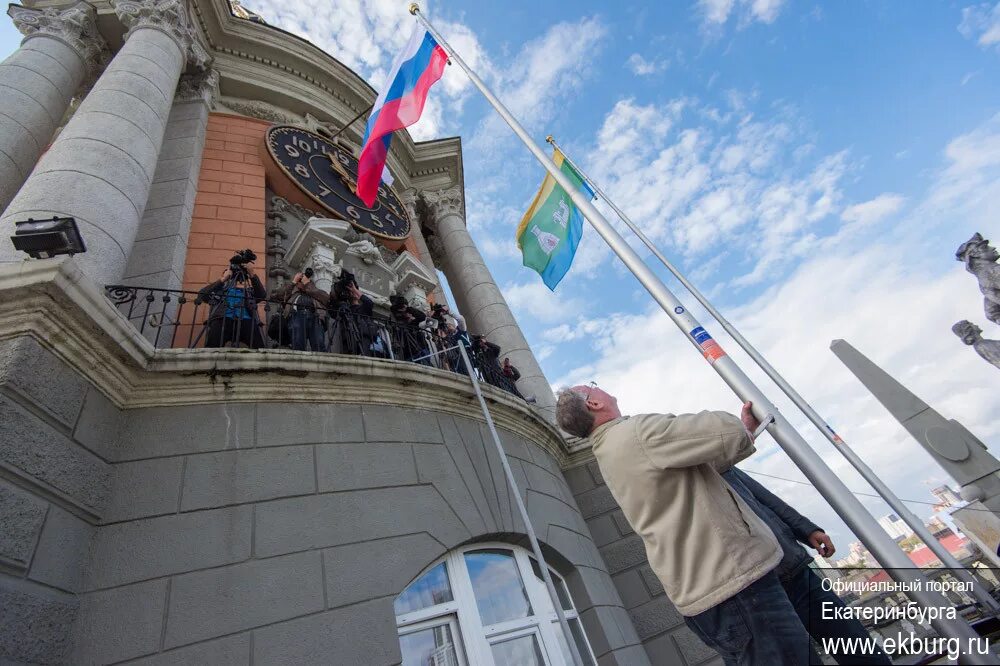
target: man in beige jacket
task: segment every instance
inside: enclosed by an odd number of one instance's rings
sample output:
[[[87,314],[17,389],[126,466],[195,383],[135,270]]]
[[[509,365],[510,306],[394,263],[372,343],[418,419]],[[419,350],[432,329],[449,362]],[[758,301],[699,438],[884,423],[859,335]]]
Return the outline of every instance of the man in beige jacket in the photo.
[[[648,562],[662,583],[667,594],[691,628],[729,664],[771,666],[808,664],[817,659],[808,635],[773,570],[782,558],[782,549],[771,531],[729,486],[719,474],[755,451],[751,434],[759,424],[746,403],[739,418],[723,412],[621,416],[616,398],[594,386],[577,386],[560,393],[557,406],[558,425],[573,435],[589,438],[604,479],[631,526],[645,543]]]

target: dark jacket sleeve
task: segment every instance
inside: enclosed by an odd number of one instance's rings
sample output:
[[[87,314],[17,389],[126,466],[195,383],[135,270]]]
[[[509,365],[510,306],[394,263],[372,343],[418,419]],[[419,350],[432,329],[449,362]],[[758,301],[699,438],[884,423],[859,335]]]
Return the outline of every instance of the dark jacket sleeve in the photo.
[[[362,295],[359,302],[355,310],[356,313],[369,317],[373,315],[374,302],[367,296],[363,294]]]
[[[520,379],[521,375],[517,368],[512,365],[510,366],[509,366],[511,370],[511,375],[514,381],[518,381]]]
[[[790,506],[745,472],[734,466],[733,471],[751,492],[760,504],[766,506],[781,520],[789,526],[796,538],[803,543],[808,545],[808,536],[816,531],[824,531],[819,526],[797,512]]]
[[[259,300],[266,299],[267,293],[261,281],[257,275],[251,275],[251,285],[254,299]]]
[[[301,291],[315,300],[316,302],[325,307],[329,306],[331,298],[330,294],[316,287],[314,283],[311,282],[300,289]],[[291,291],[288,296],[291,297]]]
[[[220,280],[218,280],[205,286],[198,293],[198,298],[203,302],[208,300],[209,296],[220,290],[225,284]]]

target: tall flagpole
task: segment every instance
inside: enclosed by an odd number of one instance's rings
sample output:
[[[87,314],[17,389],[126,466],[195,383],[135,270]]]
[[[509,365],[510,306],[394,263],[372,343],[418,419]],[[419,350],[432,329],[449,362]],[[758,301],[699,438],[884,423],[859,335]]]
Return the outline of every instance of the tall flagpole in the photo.
[[[850,528],[865,544],[895,580],[912,584],[915,589],[907,593],[920,605],[929,608],[946,608],[952,605],[943,595],[925,589],[926,579],[912,568],[913,564],[859,501],[741,369],[721,349],[667,287],[648,267],[608,221],[531,138],[527,132],[477,75],[448,44],[420,12],[417,3],[411,3],[410,10],[465,73],[533,155],[565,191],[599,234],[695,347],[705,357],[723,380],[741,400],[752,402],[755,416],[767,424],[767,430],[815,487],[820,491]],[[992,655],[979,655],[971,650],[977,635],[964,621],[940,616],[931,623],[942,636],[958,639],[963,651],[962,664],[1000,664]]]
[[[584,666],[584,662],[572,634],[560,600],[523,501],[505,451],[503,447],[490,412],[483,397],[475,369],[465,349],[464,344],[459,343],[457,347],[470,378],[476,396],[485,419],[504,471],[510,492],[513,496],[533,551],[538,562],[540,571],[549,594],[569,650],[574,662],[578,666]]]
[[[558,145],[550,134],[545,140],[561,152],[567,161],[628,227],[691,294],[719,323],[723,328],[809,419],[898,515],[905,521],[928,547],[941,561],[945,568],[952,569],[959,578],[972,583],[973,594],[987,609],[997,611],[1000,605],[942,544],[931,534],[924,524],[822,418],[764,357],[663,254],[645,234]]]

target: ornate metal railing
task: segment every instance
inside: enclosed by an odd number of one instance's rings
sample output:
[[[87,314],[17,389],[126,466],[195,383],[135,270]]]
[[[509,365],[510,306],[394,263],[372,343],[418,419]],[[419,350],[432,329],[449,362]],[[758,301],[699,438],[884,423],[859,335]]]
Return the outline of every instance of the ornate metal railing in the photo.
[[[107,298],[129,321],[137,331],[157,348],[217,348],[234,347],[264,350],[291,349],[316,353],[338,353],[412,362],[465,374],[466,370],[456,345],[464,343],[480,380],[518,395],[515,382],[503,373],[497,359],[472,346],[466,333],[446,333],[443,328],[430,325],[421,326],[384,317],[363,315],[345,304],[330,308],[300,309],[281,301],[255,298],[244,291],[184,291],[109,284],[105,289]]]

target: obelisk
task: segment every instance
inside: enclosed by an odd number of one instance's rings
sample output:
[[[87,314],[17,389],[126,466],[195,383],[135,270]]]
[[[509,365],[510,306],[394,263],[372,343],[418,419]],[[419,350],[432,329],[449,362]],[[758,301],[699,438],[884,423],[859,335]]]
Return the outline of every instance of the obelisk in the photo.
[[[935,460],[962,488],[962,498],[971,501],[979,500],[993,512],[1000,512],[1000,461],[989,452],[987,446],[957,421],[946,419],[869,359],[844,340],[833,340],[831,350]]]

